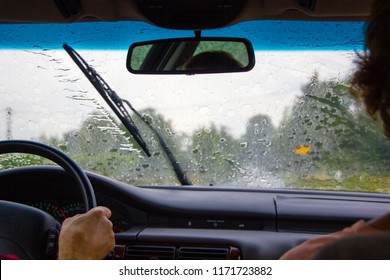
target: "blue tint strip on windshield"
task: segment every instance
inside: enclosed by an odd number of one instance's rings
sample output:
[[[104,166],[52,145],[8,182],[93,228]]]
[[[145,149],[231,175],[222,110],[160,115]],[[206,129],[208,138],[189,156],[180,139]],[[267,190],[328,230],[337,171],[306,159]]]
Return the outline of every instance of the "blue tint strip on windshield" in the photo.
[[[145,23],[134,22],[97,23],[52,24],[0,24],[0,49],[61,49],[63,43],[68,43],[77,49],[116,50],[127,50],[130,44],[136,41],[140,41],[174,37],[191,37],[195,34],[191,31],[182,31],[161,29]],[[222,29],[202,31],[202,36],[230,36],[247,38],[253,43],[255,50],[359,50],[363,50],[364,39],[363,32],[365,23],[361,22],[348,23],[344,22],[314,22],[292,21],[250,21]]]
[[[247,38],[251,41],[257,51],[266,50],[362,50],[364,47],[364,22],[329,22],[285,21],[262,21],[260,22],[247,22],[243,24],[233,26],[228,29],[221,30],[220,36],[229,36],[229,34],[245,34]]]

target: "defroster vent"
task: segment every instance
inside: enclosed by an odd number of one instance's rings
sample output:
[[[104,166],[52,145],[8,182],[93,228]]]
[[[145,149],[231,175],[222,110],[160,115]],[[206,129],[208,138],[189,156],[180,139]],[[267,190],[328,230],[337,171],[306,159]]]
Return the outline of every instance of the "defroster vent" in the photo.
[[[219,259],[224,260],[228,259],[229,253],[229,249],[227,248],[213,248],[191,247],[181,247],[178,249],[178,253],[177,258],[180,259],[202,260],[208,259],[217,260]]]
[[[175,259],[175,254],[176,248],[173,246],[150,246],[136,245],[134,246],[127,246],[126,255],[126,259],[143,260],[164,260]]]

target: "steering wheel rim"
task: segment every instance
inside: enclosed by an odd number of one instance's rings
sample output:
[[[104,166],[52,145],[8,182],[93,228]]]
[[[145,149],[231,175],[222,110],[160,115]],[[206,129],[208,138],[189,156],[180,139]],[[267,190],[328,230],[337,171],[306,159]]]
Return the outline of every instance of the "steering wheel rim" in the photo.
[[[56,257],[58,238],[61,226],[54,218],[44,211],[22,204],[0,200],[0,255],[12,253],[23,259],[52,259]],[[22,140],[8,140],[4,141],[0,141],[0,154],[13,153],[26,153],[41,156],[54,162],[63,168],[73,177],[79,188],[86,211],[96,206],[96,198],[91,184],[85,173],[71,158],[61,151],[45,144],[32,141]]]

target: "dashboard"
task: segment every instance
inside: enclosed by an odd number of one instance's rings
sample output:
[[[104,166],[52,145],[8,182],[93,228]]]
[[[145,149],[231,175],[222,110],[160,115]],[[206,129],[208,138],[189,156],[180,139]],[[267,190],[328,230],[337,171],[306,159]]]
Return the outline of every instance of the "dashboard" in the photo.
[[[94,189],[98,205],[106,206],[111,209],[117,247],[107,258],[114,259],[278,259],[283,253],[307,239],[341,229],[360,219],[367,220],[387,212],[390,205],[390,195],[376,194],[320,192],[281,190],[236,189],[225,187],[179,186],[132,186],[95,174],[87,173]],[[50,214],[60,223],[66,218],[84,211],[81,196],[71,180],[64,171],[56,167],[25,167],[0,172],[0,199],[23,203],[40,209]]]

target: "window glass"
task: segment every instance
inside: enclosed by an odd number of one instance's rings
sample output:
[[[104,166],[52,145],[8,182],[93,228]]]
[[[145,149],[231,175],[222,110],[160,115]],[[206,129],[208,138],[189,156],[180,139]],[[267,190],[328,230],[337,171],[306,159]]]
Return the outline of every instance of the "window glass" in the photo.
[[[242,188],[286,188],[303,189],[390,192],[389,170],[390,146],[383,135],[380,125],[368,117],[362,107],[349,94],[349,81],[355,67],[353,63],[356,53],[363,49],[363,23],[348,23],[280,22],[276,21],[258,22],[253,21],[218,30],[203,31],[204,36],[232,36],[248,38],[253,44],[256,51],[256,65],[252,71],[246,73],[180,76],[131,75],[126,69],[125,62],[128,47],[132,42],[173,37],[188,37],[194,34],[189,31],[164,30],[140,23],[128,23],[52,25],[1,25],[0,54],[0,96],[0,139],[33,139],[53,145],[68,153],[85,169],[131,184],[142,185],[178,184],[175,174],[154,133],[136,116],[132,115],[152,153],[150,159],[145,155],[96,91],[61,47],[66,42],[79,52],[120,96],[128,100],[161,134],[194,184],[205,185],[221,185]],[[24,164],[41,164],[40,160],[14,156],[0,162],[2,169]]]

